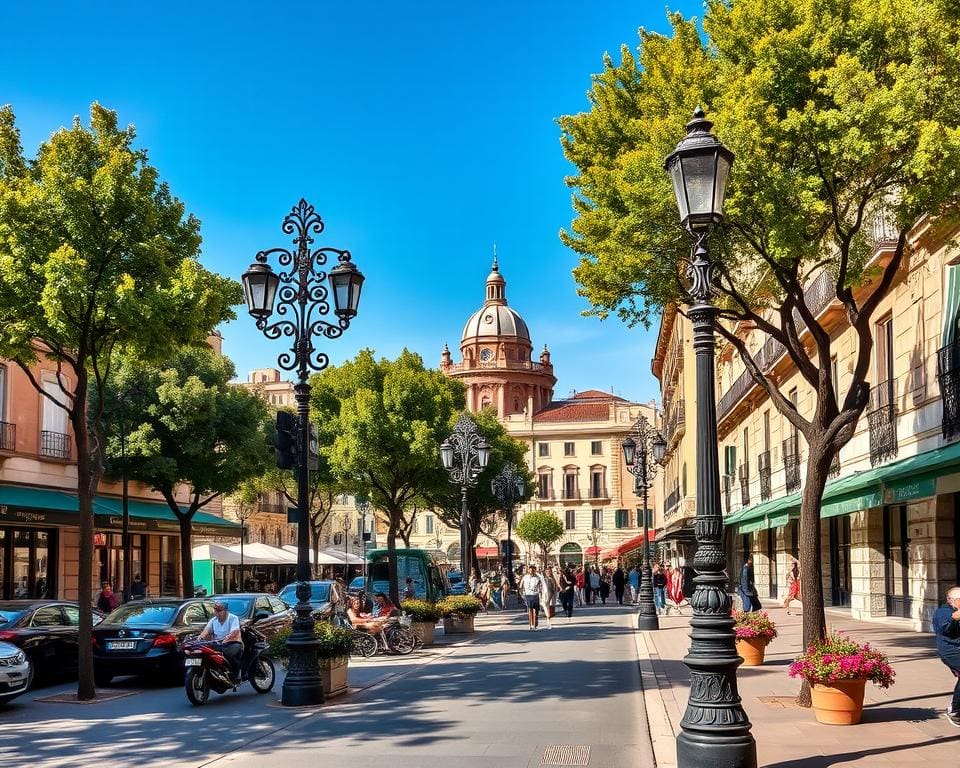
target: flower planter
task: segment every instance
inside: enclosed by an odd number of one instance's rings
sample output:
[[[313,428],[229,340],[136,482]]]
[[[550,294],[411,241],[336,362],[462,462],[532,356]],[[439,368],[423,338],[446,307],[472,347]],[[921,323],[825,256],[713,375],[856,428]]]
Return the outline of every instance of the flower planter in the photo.
[[[769,641],[765,638],[755,637],[757,638],[740,638],[736,639],[736,647],[737,653],[743,660],[743,666],[759,666],[763,664],[766,647]]]
[[[411,625],[411,629],[419,638],[425,646],[433,645],[434,637],[435,622],[413,622]]]
[[[348,685],[348,665],[349,657],[342,657],[335,659],[320,659],[319,663],[324,695],[327,698],[335,697],[346,692]]]
[[[853,725],[859,723],[862,715],[865,683],[866,679],[860,678],[835,681],[831,686],[817,684],[811,685],[812,704],[817,721],[824,724],[835,725]]]
[[[475,632],[474,625],[474,615],[465,615],[461,616],[453,615],[452,616],[444,617],[443,621],[444,631],[445,634],[467,634]]]

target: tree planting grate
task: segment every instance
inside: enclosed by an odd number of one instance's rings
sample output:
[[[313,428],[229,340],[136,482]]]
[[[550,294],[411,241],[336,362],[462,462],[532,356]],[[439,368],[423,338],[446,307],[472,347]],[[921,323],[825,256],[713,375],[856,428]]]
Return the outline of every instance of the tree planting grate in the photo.
[[[590,747],[582,745],[553,745],[547,747],[540,761],[540,766],[588,766],[590,758]]]
[[[111,691],[97,690],[96,698],[89,700],[80,700],[75,692],[57,694],[34,699],[35,702],[50,703],[68,703],[85,705],[102,703],[143,693],[143,690],[131,690],[115,690]]]

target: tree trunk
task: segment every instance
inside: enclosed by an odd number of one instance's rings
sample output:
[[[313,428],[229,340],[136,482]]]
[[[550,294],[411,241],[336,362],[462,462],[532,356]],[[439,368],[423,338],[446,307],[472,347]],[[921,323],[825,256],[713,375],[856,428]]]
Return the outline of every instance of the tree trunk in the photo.
[[[181,566],[183,598],[194,598],[194,589],[192,551],[192,518],[196,510],[191,508],[187,514],[177,511],[177,516],[179,524],[180,534]]]
[[[802,492],[800,516],[800,560],[803,642],[804,649],[812,642],[822,639],[825,633],[824,597],[822,575],[821,526],[821,512],[822,498],[833,456],[831,451],[819,442],[808,443],[808,459],[805,482]],[[809,685],[805,682],[797,699],[799,706],[810,707]]]
[[[79,669],[77,694],[78,700],[90,700],[96,697],[93,667],[92,640],[93,612],[93,561],[94,555],[93,538],[94,530],[93,499],[99,484],[99,470],[100,452],[95,456],[91,455],[86,409],[87,405],[87,372],[81,368],[77,373],[77,385],[74,395],[73,407],[69,413],[77,450],[77,482],[79,513],[79,531],[78,598],[79,607],[78,658]]]
[[[405,547],[410,548],[410,541],[411,529],[404,527],[399,530],[400,535],[404,543]],[[361,538],[362,541],[362,535]]]
[[[320,530],[316,525],[311,524],[311,543],[314,555],[313,562],[313,572],[314,578],[322,578],[323,574],[319,562],[319,552]]]
[[[397,527],[397,516],[391,512],[387,536],[388,561],[389,577],[389,596],[392,603],[396,606],[400,605],[398,581],[396,549]]]

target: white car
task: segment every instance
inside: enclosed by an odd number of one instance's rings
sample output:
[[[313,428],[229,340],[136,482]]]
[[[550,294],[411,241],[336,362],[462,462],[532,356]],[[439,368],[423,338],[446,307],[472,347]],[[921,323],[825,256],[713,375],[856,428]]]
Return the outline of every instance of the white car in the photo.
[[[6,642],[0,642],[0,703],[8,701],[25,692],[29,689],[33,674],[30,662],[25,653],[18,647]]]

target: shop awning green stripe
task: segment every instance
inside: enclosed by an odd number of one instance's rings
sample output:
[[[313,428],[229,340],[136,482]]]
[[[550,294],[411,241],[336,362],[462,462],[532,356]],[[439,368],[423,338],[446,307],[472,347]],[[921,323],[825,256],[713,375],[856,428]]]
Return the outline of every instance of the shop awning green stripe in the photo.
[[[791,516],[789,512],[785,512],[774,515],[767,515],[767,528],[777,528],[785,526],[789,523]]]

